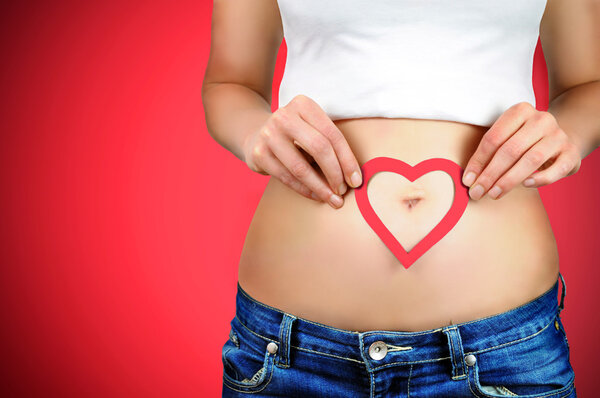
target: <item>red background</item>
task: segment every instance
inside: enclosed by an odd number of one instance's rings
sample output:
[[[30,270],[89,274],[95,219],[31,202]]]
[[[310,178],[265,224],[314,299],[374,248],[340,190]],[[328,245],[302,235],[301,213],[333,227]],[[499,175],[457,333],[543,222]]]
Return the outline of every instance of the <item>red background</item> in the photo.
[[[3,396],[117,397],[220,396],[222,367],[220,353],[233,315],[238,261],[247,228],[268,178],[250,171],[248,167],[212,140],[206,130],[201,99],[201,85],[209,51],[212,2],[59,1],[47,2],[21,1],[2,4],[0,35],[2,57],[0,79],[2,102],[0,109],[2,194],[1,253],[2,378],[0,388]],[[561,268],[567,282],[566,308],[562,314],[571,345],[571,356],[576,374],[576,386],[581,396],[592,396],[596,390],[595,360],[600,350],[597,335],[600,324],[598,277],[598,245],[600,153],[596,152],[584,159],[579,173],[540,189],[559,245]],[[546,69],[539,46],[535,56],[535,82],[539,110],[547,107]],[[285,59],[285,44],[279,56],[274,91],[276,95]]]

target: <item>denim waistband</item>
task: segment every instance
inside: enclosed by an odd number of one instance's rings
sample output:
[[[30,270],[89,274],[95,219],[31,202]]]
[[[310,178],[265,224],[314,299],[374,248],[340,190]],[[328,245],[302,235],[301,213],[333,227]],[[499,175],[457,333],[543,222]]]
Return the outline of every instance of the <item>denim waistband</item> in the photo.
[[[566,288],[563,276],[559,273],[562,284],[561,304],[557,304],[558,279],[549,290],[529,302],[504,312],[469,321],[417,332],[381,330],[375,330],[362,332],[340,329],[293,315],[255,300],[237,284],[236,308],[236,316],[243,326],[262,339],[280,344],[276,364],[284,367],[289,365],[290,347],[315,353],[365,364],[370,371],[391,364],[435,361],[451,358],[453,366],[453,377],[459,378],[464,377],[464,356],[493,349],[533,337],[552,324],[556,316],[563,308]],[[374,349],[384,349],[385,353],[382,357],[372,353]]]

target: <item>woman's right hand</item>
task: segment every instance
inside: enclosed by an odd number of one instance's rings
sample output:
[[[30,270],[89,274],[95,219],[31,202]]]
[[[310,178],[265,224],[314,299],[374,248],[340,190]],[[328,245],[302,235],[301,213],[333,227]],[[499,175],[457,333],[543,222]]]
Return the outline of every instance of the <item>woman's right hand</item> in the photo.
[[[287,105],[276,110],[259,129],[245,137],[243,147],[245,161],[250,169],[260,174],[273,176],[305,197],[325,201],[335,208],[341,207],[343,203],[342,195],[347,191],[346,183],[356,189],[362,182],[360,167],[344,135],[316,102],[304,95],[297,95]],[[327,184],[312,166],[313,161],[317,163],[327,180]],[[300,149],[304,150],[308,157],[301,153]]]

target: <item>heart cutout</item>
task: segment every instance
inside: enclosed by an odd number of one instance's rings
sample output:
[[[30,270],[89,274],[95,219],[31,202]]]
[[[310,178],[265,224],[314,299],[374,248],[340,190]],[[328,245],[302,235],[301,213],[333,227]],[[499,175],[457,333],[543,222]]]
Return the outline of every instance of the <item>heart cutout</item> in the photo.
[[[421,256],[435,244],[441,240],[457,223],[464,213],[469,200],[468,189],[460,180],[464,170],[456,163],[446,158],[431,158],[412,166],[398,159],[386,157],[378,157],[371,159],[361,166],[363,178],[363,183],[360,187],[355,189],[355,196],[359,210],[368,224],[406,269],[407,269]],[[451,207],[436,226],[408,252],[404,248],[376,214],[368,198],[367,189],[369,181],[377,172],[393,172],[401,175],[412,182],[427,173],[440,170],[450,175],[454,184],[454,199]]]

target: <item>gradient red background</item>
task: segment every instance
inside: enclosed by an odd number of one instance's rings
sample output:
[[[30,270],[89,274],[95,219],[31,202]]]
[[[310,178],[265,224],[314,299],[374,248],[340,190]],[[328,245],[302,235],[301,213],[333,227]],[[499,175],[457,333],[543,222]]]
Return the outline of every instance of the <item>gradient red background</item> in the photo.
[[[144,2],[21,1],[3,4],[0,19],[2,105],[0,109],[2,198],[1,254],[2,396],[113,397],[220,396],[222,367],[220,355],[233,316],[238,261],[245,234],[268,177],[251,172],[248,167],[212,140],[206,130],[201,99],[201,85],[209,51],[212,1]],[[598,277],[598,245],[600,153],[596,152],[584,159],[579,173],[540,189],[559,245],[561,268],[567,282],[566,308],[562,314],[571,345],[578,392],[585,398],[597,390],[595,363],[600,343],[596,336],[600,325]],[[539,109],[547,109],[547,88],[545,64],[539,46],[535,55],[534,79]],[[279,56],[274,88],[275,99],[285,60],[285,44]]]

